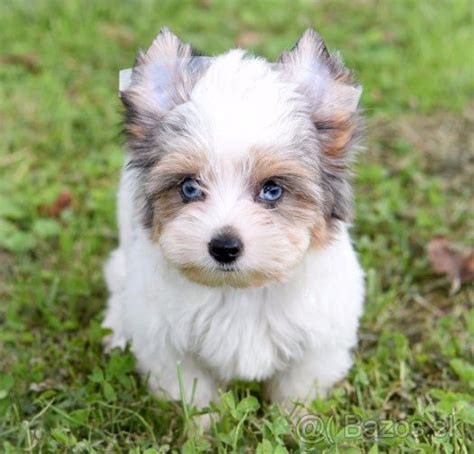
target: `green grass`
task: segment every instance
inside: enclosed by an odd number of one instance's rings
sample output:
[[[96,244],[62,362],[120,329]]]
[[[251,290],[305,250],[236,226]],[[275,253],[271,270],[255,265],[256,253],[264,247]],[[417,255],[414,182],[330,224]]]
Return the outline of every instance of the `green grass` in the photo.
[[[425,252],[428,239],[443,233],[464,246],[474,242],[473,175],[474,88],[472,4],[467,0],[373,0],[305,2],[213,0],[100,2],[4,0],[0,8],[0,452],[123,452],[211,451],[281,453],[288,451],[339,452],[442,452],[467,453],[473,437],[473,289],[466,286],[454,297],[448,297],[448,282],[431,272]],[[339,48],[365,87],[363,102],[368,120],[367,151],[359,157],[356,180],[357,208],[354,236],[367,276],[368,296],[354,369],[327,401],[314,401],[308,410],[327,424],[323,435],[306,433],[262,400],[259,385],[236,383],[213,408],[222,417],[206,435],[192,426],[193,409],[179,403],[161,402],[150,396],[135,373],[132,355],[114,352],[109,358],[101,352],[101,322],[106,296],[100,265],[116,243],[115,194],[123,153],[119,137],[121,109],[117,95],[118,70],[132,65],[136,48],[147,46],[162,25],[167,25],[204,52],[217,53],[245,40],[254,51],[273,58],[293,43],[304,28],[312,25],[322,33],[330,48]],[[71,205],[56,218],[48,216],[48,209],[62,191],[71,193]],[[372,420],[394,421],[375,437]],[[366,422],[363,432],[355,430],[354,418]]]

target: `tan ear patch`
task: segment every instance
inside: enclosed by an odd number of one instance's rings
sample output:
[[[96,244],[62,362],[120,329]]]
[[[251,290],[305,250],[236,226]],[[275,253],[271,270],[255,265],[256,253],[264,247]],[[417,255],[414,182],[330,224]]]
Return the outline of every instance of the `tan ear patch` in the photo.
[[[130,123],[125,125],[126,134],[138,140],[142,140],[146,139],[149,130],[145,126],[137,124]]]
[[[339,157],[343,156],[347,149],[356,132],[357,120],[353,115],[349,115],[345,112],[335,113],[333,117],[323,120],[315,119],[315,126],[320,133],[320,137],[323,147],[323,152],[330,157]]]

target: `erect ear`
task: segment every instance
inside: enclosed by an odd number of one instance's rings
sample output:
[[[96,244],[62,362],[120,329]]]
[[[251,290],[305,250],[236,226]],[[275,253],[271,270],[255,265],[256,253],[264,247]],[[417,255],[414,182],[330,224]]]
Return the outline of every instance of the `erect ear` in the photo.
[[[192,57],[192,50],[190,44],[185,44],[167,28],[163,28],[146,52],[139,50],[132,73],[130,86],[120,95],[126,107],[133,105],[156,115],[162,115],[184,100],[184,94],[179,85],[185,80],[183,72]]]
[[[130,84],[120,95],[125,108],[124,129],[132,159],[128,165],[142,167],[150,166],[156,161],[157,135],[164,116],[175,107],[187,101],[196,82],[201,77],[208,65],[206,58],[198,58],[194,56],[190,45],[184,43],[168,29],[163,28],[146,52],[139,51],[132,73]],[[176,125],[177,130],[181,125]]]
[[[359,99],[362,92],[362,88],[354,83],[351,72],[344,65],[339,55],[329,53],[322,38],[312,29],[307,29],[292,50],[284,52],[280,58],[284,70],[293,81],[297,83],[309,102],[311,110],[311,114],[316,127],[326,134],[331,130],[331,140],[326,143],[325,151],[332,156],[337,156],[344,151],[355,125],[351,119],[357,111]]]
[[[329,53],[322,38],[312,29],[307,29],[293,49],[282,54],[279,61],[283,66],[283,71],[290,80],[296,83],[308,102],[312,119],[317,130],[322,153],[322,160],[323,182],[328,190],[328,196],[331,200],[328,204],[328,216],[344,220],[350,219],[351,205],[351,193],[350,186],[347,180],[348,166],[350,162],[350,152],[359,134],[360,123],[357,111],[362,88],[354,82],[351,71],[345,67],[338,53]]]

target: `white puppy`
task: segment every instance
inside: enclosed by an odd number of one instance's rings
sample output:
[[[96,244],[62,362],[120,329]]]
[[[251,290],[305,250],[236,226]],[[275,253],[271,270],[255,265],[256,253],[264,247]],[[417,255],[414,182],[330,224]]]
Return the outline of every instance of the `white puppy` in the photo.
[[[188,400],[196,378],[194,405],[205,406],[233,379],[264,381],[267,395],[273,401],[286,405],[294,399],[307,400],[323,394],[346,374],[351,365],[351,350],[355,345],[364,296],[363,276],[348,234],[352,197],[348,178],[350,159],[359,130],[357,107],[361,91],[337,54],[330,54],[319,36],[312,30],[306,31],[292,51],[284,52],[276,65],[236,49],[214,58],[198,57],[170,31],[163,30],[146,53],[139,53],[129,87],[120,94],[125,107],[125,128],[129,156],[122,174],[118,200],[121,242],[104,269],[111,294],[104,324],[114,332],[108,339],[109,347],[122,347],[129,341],[142,373],[149,375],[150,389],[162,398],[179,399],[177,363],[181,363]]]

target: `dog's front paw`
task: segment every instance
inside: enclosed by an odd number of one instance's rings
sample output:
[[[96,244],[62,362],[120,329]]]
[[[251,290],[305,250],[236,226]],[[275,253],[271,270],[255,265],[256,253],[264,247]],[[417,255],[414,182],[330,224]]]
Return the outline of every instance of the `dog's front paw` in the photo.
[[[265,384],[265,391],[267,398],[273,402],[278,404],[288,412],[292,412],[298,404],[307,404],[317,398],[324,399],[332,387],[345,376],[351,365],[352,361],[349,349],[342,348],[330,350],[309,351],[300,362],[292,364],[288,369],[278,373]]]

